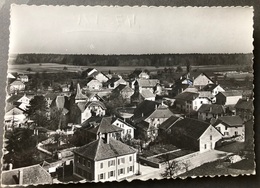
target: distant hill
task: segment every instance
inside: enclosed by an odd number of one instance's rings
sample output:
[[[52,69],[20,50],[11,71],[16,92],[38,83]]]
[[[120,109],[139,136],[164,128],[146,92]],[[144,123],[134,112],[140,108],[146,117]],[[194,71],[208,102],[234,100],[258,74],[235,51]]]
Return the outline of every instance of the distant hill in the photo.
[[[43,63],[56,63],[72,65],[87,66],[157,66],[155,67],[163,66],[167,66],[188,65],[186,64],[195,65],[222,65],[226,64],[235,65],[233,64],[242,65],[250,65],[252,62],[253,54],[248,54],[162,54],[140,55],[82,55],[60,54],[18,54],[11,64]]]

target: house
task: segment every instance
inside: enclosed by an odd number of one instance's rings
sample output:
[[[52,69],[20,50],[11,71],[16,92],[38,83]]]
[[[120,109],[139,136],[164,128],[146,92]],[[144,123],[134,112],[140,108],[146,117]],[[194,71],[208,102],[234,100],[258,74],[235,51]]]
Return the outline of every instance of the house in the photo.
[[[66,84],[63,84],[59,87],[61,87],[62,92],[69,92],[70,90],[70,85]]]
[[[193,78],[193,86],[197,87],[201,87],[205,86],[209,84],[214,84],[214,82],[204,73],[199,74],[194,80]]]
[[[171,127],[178,121],[183,119],[183,117],[174,115],[170,117],[160,125],[159,126],[159,134],[163,136],[162,137],[165,135],[169,134],[171,131]]]
[[[113,91],[113,95],[114,94],[117,96],[121,96],[122,98],[127,100],[130,101],[131,97],[134,93],[134,90],[128,86],[123,84],[118,85]]]
[[[14,128],[23,126],[23,124],[27,119],[27,117],[24,110],[20,109],[19,107],[11,106],[6,108],[6,112],[4,118],[5,122],[6,130],[12,130]]]
[[[23,95],[15,94],[17,95],[13,95],[8,98],[7,98],[6,102],[16,106],[25,111],[29,107],[31,98],[33,97],[31,96],[29,96],[25,94]]]
[[[102,83],[106,82],[110,79],[103,73],[101,72],[94,72],[91,76],[95,78],[97,80]]]
[[[19,75],[17,79],[18,80],[19,80],[24,83],[28,82],[29,80],[28,76],[26,75]]]
[[[224,92],[225,90],[218,84],[209,84],[202,88],[202,91],[210,91],[211,92],[213,96],[215,96],[220,92]]]
[[[112,125],[114,125],[124,130],[120,133],[122,134],[121,137],[122,138],[126,139],[130,139],[134,138],[134,133],[135,127],[131,125],[125,121],[119,118],[117,118],[112,121]]]
[[[175,114],[170,111],[168,107],[162,105],[152,101],[149,102],[146,100],[141,103],[137,107],[134,112],[132,119],[135,124],[137,128],[137,132],[141,132],[149,138],[152,137],[157,137],[158,135],[158,130],[160,125],[170,117]]]
[[[92,117],[82,123],[81,126],[83,128],[85,135],[84,142],[87,143],[88,143],[99,138],[101,136],[103,137],[106,133],[108,137],[111,137],[118,140],[118,139],[123,138],[123,132],[122,134],[123,129],[117,126],[112,124],[112,117]]]
[[[50,174],[42,167],[39,164],[31,166],[25,167],[24,167],[6,171],[3,171],[2,174],[1,184],[3,185],[10,186],[15,186],[19,185],[22,186],[46,184],[52,184],[53,182],[53,180]]]
[[[75,99],[75,103],[81,102],[85,103],[84,102],[88,101],[88,97],[82,93],[82,91],[80,87],[80,86],[79,82],[77,85],[77,89]]]
[[[131,103],[134,104],[138,105],[140,103],[145,100],[154,101],[155,101],[156,95],[154,94],[149,90],[148,89],[142,90],[141,94],[138,89],[137,89],[131,97]]]
[[[133,71],[129,76],[129,78],[136,78],[145,79],[149,79],[150,77],[148,73],[142,70],[137,69]]]
[[[104,99],[101,97],[96,93],[87,93],[86,95],[88,99],[87,100],[87,101],[92,102],[97,101],[104,102]]]
[[[237,103],[242,97],[242,93],[240,91],[234,90],[230,90],[232,91],[219,92],[216,96],[216,104],[227,105],[233,105],[237,104]]]
[[[7,79],[16,79],[16,77],[11,73],[7,73]]]
[[[203,103],[204,104],[211,104],[211,100],[206,96],[202,95],[202,93],[186,92],[182,92],[184,93],[181,93],[175,97],[175,103],[176,107],[180,109],[180,110],[188,113],[192,113],[197,111]]]
[[[184,118],[177,121],[172,125],[168,134],[168,137],[171,142],[175,145],[182,148],[188,148],[192,150],[203,152],[215,149],[216,145],[217,145],[219,140],[222,138],[222,134],[211,125],[209,123],[201,121],[196,119],[188,118]]]
[[[94,78],[89,78],[87,81],[86,85],[82,88],[85,90],[90,90],[88,91],[97,90],[101,90],[102,88],[102,83]]]
[[[243,99],[239,99],[236,105],[235,106],[236,115],[240,116],[244,121],[247,121],[253,119],[253,110],[254,112],[253,100],[248,98],[244,99],[243,97]]]
[[[100,101],[92,101],[88,102],[80,102],[79,101],[78,106],[81,111],[81,123],[93,116],[104,116],[106,112],[106,108],[104,104]]]
[[[120,85],[128,85],[128,83],[120,76],[115,76],[117,77],[113,77],[106,82],[105,85],[106,87],[110,89],[114,89]]]
[[[23,91],[25,90],[25,84],[23,82],[19,80],[17,80],[13,81],[10,85],[10,92]]]
[[[211,120],[211,118],[217,119],[217,118],[225,115],[226,111],[225,107],[223,105],[215,104],[202,104],[198,110],[198,119],[201,120],[205,121],[207,120]]]
[[[155,90],[155,89],[161,85],[157,85],[161,83],[160,82],[158,79],[135,79],[135,80],[131,82],[131,86],[133,90],[134,89],[138,88],[140,93],[142,93],[142,90],[150,90],[153,94]],[[157,89],[158,91],[158,88]]]
[[[219,117],[213,125],[218,131],[222,134],[223,138],[238,137],[240,137],[242,142],[243,141],[244,141],[245,130],[245,126],[243,120],[238,116],[222,116],[224,117]]]
[[[104,138],[101,138],[74,150],[74,175],[75,175],[88,180],[88,181],[99,182],[120,180],[136,174],[138,169],[137,166],[137,151],[129,146],[119,141],[109,137],[105,136]]]

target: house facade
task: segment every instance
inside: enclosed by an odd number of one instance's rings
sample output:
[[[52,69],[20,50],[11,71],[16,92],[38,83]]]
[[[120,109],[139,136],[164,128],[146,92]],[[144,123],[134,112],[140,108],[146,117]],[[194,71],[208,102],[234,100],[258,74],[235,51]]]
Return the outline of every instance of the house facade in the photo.
[[[216,104],[227,105],[233,105],[237,104],[238,100],[242,98],[242,93],[238,91],[234,90],[235,91],[231,91],[219,92],[216,96]]]
[[[223,105],[213,104],[202,104],[200,108],[198,110],[198,118],[199,120],[203,120],[204,121],[209,120],[213,118],[217,119],[217,118],[225,115],[225,111],[226,111]]]
[[[101,90],[102,88],[102,83],[99,81],[95,79],[92,79],[88,81],[88,83],[82,88],[85,90],[93,91],[94,90]]]
[[[21,91],[25,90],[25,85],[22,81],[18,80],[16,80],[10,84],[10,92]]]
[[[213,84],[213,82],[208,76],[203,73],[202,73],[199,75],[194,79],[193,80],[193,86],[200,87],[201,87],[205,86],[209,84]]]
[[[239,100],[235,106],[236,115],[240,116],[244,121],[247,121],[253,119],[253,110],[254,112],[253,100],[248,98],[244,99],[239,99]]]
[[[114,125],[124,130],[121,133],[121,138],[127,139],[131,139],[134,138],[134,133],[135,127],[134,127],[128,123],[123,120],[119,118],[115,119],[113,122],[112,120],[112,125]]]
[[[177,146],[187,148],[198,151],[203,152],[215,149],[217,145],[217,143],[222,137],[221,133],[208,123],[196,119],[188,118],[183,118],[172,125],[168,137],[171,142]]]
[[[243,141],[244,141],[245,129],[244,123],[242,119],[238,116],[225,116],[218,118],[216,122],[214,123],[214,127],[221,133],[223,138],[238,137],[240,137],[240,140]]]
[[[104,104],[102,102],[98,101],[93,101],[91,102],[83,103],[84,107],[83,106],[84,111],[82,111],[81,117],[81,121],[82,123],[86,120],[93,116],[104,116],[106,112],[106,108]]]
[[[137,151],[125,144],[112,138],[107,137],[105,138],[101,138],[79,148],[74,151],[74,175],[78,176],[87,180],[95,182],[100,182],[120,180],[136,174],[138,169],[136,161],[137,159]]]
[[[94,75],[93,77],[97,80],[102,83],[106,82],[110,79],[104,74],[105,73],[99,72],[95,74]]]

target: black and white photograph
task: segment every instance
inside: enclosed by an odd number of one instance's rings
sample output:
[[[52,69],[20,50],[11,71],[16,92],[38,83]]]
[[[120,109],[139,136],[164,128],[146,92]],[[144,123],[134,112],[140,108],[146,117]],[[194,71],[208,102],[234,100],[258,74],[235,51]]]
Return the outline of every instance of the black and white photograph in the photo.
[[[254,130],[254,113],[253,26],[254,8],[249,6],[215,7],[132,6],[65,6],[12,4],[10,11],[10,30],[4,126],[1,184],[5,186],[21,186],[30,185],[105,182],[114,182],[157,179],[233,175],[255,175]]]

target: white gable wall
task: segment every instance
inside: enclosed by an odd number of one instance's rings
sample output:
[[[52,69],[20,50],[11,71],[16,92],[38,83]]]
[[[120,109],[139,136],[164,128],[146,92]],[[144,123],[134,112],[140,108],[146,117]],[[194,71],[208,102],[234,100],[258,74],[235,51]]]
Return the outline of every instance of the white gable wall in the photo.
[[[216,145],[216,142],[219,141],[222,137],[221,133],[217,130],[211,125],[210,125],[201,136],[199,139],[199,145],[200,143],[199,148],[200,152],[203,152],[215,149]]]

